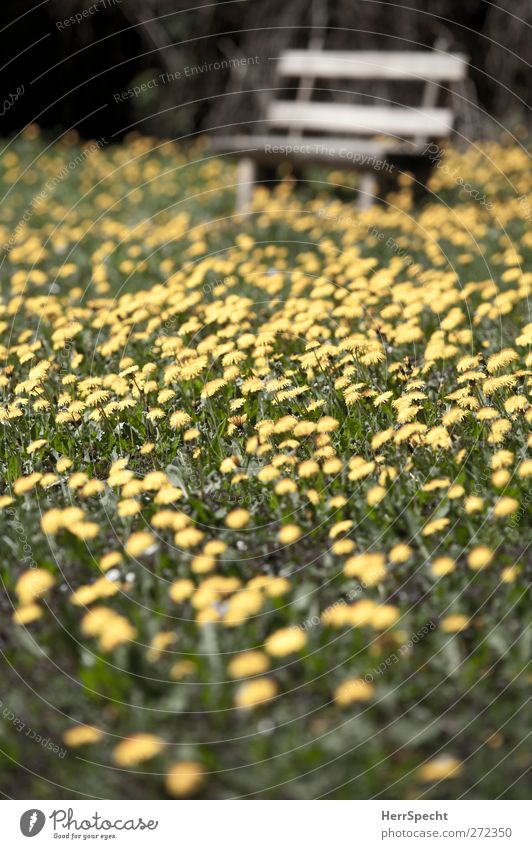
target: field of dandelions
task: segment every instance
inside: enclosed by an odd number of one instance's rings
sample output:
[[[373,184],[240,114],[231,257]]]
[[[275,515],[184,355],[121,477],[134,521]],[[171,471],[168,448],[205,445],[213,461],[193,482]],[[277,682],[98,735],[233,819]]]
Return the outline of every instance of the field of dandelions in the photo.
[[[52,146],[32,127],[0,155],[1,337],[1,598],[0,789],[14,798],[526,798],[529,766],[530,555],[530,347],[532,179],[527,152],[513,140],[446,152],[431,179],[432,196],[416,207],[406,175],[387,204],[356,211],[353,175],[319,169],[297,191],[289,180],[255,190],[253,214],[242,220],[234,217],[234,163],[211,156],[203,141],[190,148],[135,136],[116,146],[64,140]]]

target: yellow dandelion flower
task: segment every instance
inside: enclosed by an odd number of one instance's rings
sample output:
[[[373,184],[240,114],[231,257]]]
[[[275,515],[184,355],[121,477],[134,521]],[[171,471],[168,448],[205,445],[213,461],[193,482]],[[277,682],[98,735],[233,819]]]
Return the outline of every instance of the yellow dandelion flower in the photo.
[[[110,487],[121,487],[133,479],[134,475],[132,471],[124,469],[120,469],[116,470],[111,470],[107,481]],[[70,486],[70,480],[69,483]]]
[[[476,419],[480,421],[487,421],[497,419],[498,415],[496,410],[492,407],[484,407],[479,410],[476,414]]]
[[[106,554],[102,556],[99,562],[100,569],[105,572],[114,567],[118,566],[122,562],[123,558],[121,553],[117,551],[113,551]]]
[[[238,593],[229,600],[228,608],[223,618],[224,624],[228,627],[236,627],[246,621],[249,617],[258,614],[264,604],[264,599],[260,592],[250,590],[246,590]]]
[[[441,630],[445,633],[456,633],[466,629],[469,625],[470,621],[467,616],[460,614],[454,614],[443,618],[440,624]]]
[[[489,397],[502,389],[508,389],[514,387],[518,379],[512,375],[501,375],[503,376],[489,378],[483,381],[482,388],[485,395]]]
[[[195,589],[194,583],[189,579],[179,579],[171,585],[169,593],[171,600],[177,603],[186,600],[191,597]]]
[[[394,431],[392,427],[388,429],[376,434],[371,440],[371,447],[374,451],[378,450],[381,446],[392,439],[394,435]]]
[[[28,454],[32,454],[47,444],[47,439],[39,439],[32,442],[27,446],[26,451]]]
[[[198,590],[193,593],[191,600],[193,607],[197,610],[201,610],[210,607],[220,600],[221,596],[217,591],[210,587],[201,586]]]
[[[170,504],[180,500],[183,498],[183,491],[179,488],[169,484],[167,485],[163,485],[157,494],[154,499],[154,504]]]
[[[482,510],[484,505],[484,499],[478,496],[470,496],[464,500],[464,507],[467,513],[471,514]]]
[[[264,652],[257,650],[250,650],[234,656],[228,664],[228,672],[231,677],[236,679],[259,675],[267,671],[270,666],[270,661],[268,657]]]
[[[489,566],[493,558],[494,554],[492,550],[485,546],[475,546],[470,552],[467,559],[470,568],[476,571],[481,570]]]
[[[458,407],[454,407],[442,416],[442,425],[446,428],[458,423],[464,420],[467,416],[467,412],[463,410]]]
[[[344,520],[337,523],[330,529],[329,534],[329,538],[334,539],[338,536],[343,534],[352,528],[353,524],[352,520]]]
[[[502,489],[509,483],[511,476],[509,471],[505,469],[501,469],[493,473],[491,477],[491,481],[494,486],[499,489]]]
[[[99,635],[99,643],[102,651],[111,651],[124,643],[132,641],[136,636],[136,630],[125,617],[115,614],[105,622]]]
[[[259,392],[263,387],[262,381],[258,378],[248,378],[242,383],[241,390],[243,395],[253,394]]]
[[[268,637],[265,642],[265,648],[268,653],[275,657],[281,657],[299,651],[306,645],[307,639],[304,631],[296,626],[281,629],[275,632]]]
[[[420,779],[426,783],[430,783],[459,777],[462,773],[462,766],[459,760],[453,756],[442,754],[420,767],[417,772]]]
[[[504,404],[504,408],[507,413],[511,415],[528,409],[529,405],[527,398],[523,395],[514,395],[505,400]]]
[[[287,578],[281,577],[275,577],[277,578],[270,577],[264,587],[264,591],[267,596],[272,598],[276,598],[286,594],[292,588]]]
[[[515,361],[519,358],[518,354],[510,348],[506,348],[495,354],[491,355],[488,359],[486,364],[487,370],[491,375]]]
[[[70,597],[70,601],[77,606],[84,606],[89,604],[98,599],[113,596],[119,591],[120,587],[116,582],[112,581],[105,577],[101,577],[92,584],[80,588]]]
[[[324,474],[331,475],[336,475],[341,472],[343,468],[343,464],[341,460],[337,457],[333,457],[325,461],[322,468]]]
[[[89,394],[85,399],[85,403],[90,407],[94,407],[99,406],[105,402],[108,401],[111,396],[109,391],[104,390],[97,390]]]
[[[192,548],[200,544],[200,543],[204,537],[204,533],[197,528],[193,527],[188,527],[183,530],[177,531],[174,536],[174,543],[180,548],[187,549]]]
[[[146,733],[137,733],[121,741],[113,750],[112,756],[115,763],[121,767],[131,767],[150,759],[160,753],[165,748],[165,743],[158,737],[154,735]]]
[[[209,540],[205,545],[203,551],[205,555],[212,556],[217,556],[223,553],[226,549],[226,545],[223,541],[219,540]]]
[[[226,474],[234,472],[237,467],[238,461],[237,457],[232,456],[230,457],[224,458],[219,467],[221,473]]]
[[[165,411],[160,408],[151,408],[146,414],[147,419],[152,422],[157,421],[165,417]]]
[[[494,453],[491,459],[491,469],[497,470],[505,467],[511,465],[514,459],[514,455],[513,452],[504,449],[500,449]]]
[[[367,502],[370,507],[375,506],[383,500],[386,495],[386,489],[381,486],[376,486],[369,489],[366,495]]]
[[[79,489],[87,483],[88,479],[88,475],[83,472],[77,472],[70,476],[68,480],[68,487],[73,490]]]
[[[297,492],[297,487],[294,481],[288,478],[284,478],[277,483],[275,487],[275,493],[279,495],[283,495],[292,493]]]
[[[177,410],[170,417],[170,426],[175,429],[180,429],[184,427],[192,421],[192,418],[187,412]]]
[[[288,524],[281,528],[278,535],[279,542],[282,544],[290,544],[296,541],[301,537],[302,533],[301,529],[296,525],[292,524]]]
[[[366,553],[355,555],[347,560],[344,566],[344,574],[348,577],[363,577],[364,573],[368,570],[377,572],[381,574],[385,574],[385,556],[380,553]]]
[[[131,535],[126,542],[125,549],[128,554],[133,557],[137,557],[149,551],[155,544],[155,538],[150,532],[144,531],[139,531]]]
[[[306,460],[299,465],[298,469],[298,473],[299,477],[304,479],[312,476],[320,472],[319,466],[317,462],[313,460]]]
[[[427,524],[422,531],[422,536],[429,536],[442,530],[447,527],[450,522],[449,518],[437,518],[427,523]]]
[[[448,557],[439,557],[434,560],[432,566],[432,573],[437,577],[441,577],[455,571],[456,566],[455,562],[452,558]]]
[[[505,517],[517,511],[519,507],[519,502],[517,499],[509,497],[501,497],[495,504],[493,511],[494,516],[499,517]]]
[[[341,555],[349,554],[354,550],[355,546],[354,542],[348,538],[345,538],[338,540],[332,545],[331,550],[334,554]]]
[[[257,476],[258,480],[263,483],[267,483],[274,480],[280,476],[280,472],[275,466],[271,465],[265,465],[260,471]]]
[[[356,702],[367,702],[373,697],[375,689],[373,685],[360,678],[349,678],[342,682],[336,689],[334,693],[334,701],[341,707],[346,707]]]
[[[175,392],[170,389],[164,389],[159,392],[157,396],[157,401],[161,404],[165,403],[175,397]]]
[[[191,571],[197,574],[203,574],[214,570],[216,563],[215,558],[204,554],[197,555],[192,559],[191,566]]]
[[[516,565],[504,568],[501,573],[501,580],[505,583],[510,583],[514,582],[520,573],[520,567]]]
[[[399,543],[390,550],[389,554],[389,558],[392,563],[404,563],[412,556],[413,552],[412,548],[406,544],[402,543]]]
[[[375,462],[373,461],[366,462],[362,457],[354,457],[349,462],[350,471],[348,475],[349,480],[356,481],[363,479],[370,475],[375,469]]]
[[[114,615],[114,613],[110,608],[101,606],[101,607],[94,608],[84,616],[81,622],[81,629],[83,634],[90,637],[99,635],[108,621],[110,621]]]
[[[380,406],[385,403],[394,396],[392,391],[386,391],[374,397],[373,404],[376,407]]]
[[[237,508],[228,514],[225,519],[226,526],[231,529],[240,529],[244,527],[249,523],[250,515],[248,511],[242,508]]]
[[[118,503],[117,508],[118,515],[122,517],[126,517],[133,516],[140,512],[142,508],[140,503],[134,499],[124,499]]]
[[[328,433],[334,431],[338,428],[340,424],[338,420],[329,416],[325,416],[320,418],[317,424],[317,433]]]
[[[424,439],[425,444],[426,444],[433,448],[447,450],[451,448],[452,443],[448,432],[445,426],[439,426],[431,429],[425,434]]]
[[[174,663],[170,670],[170,675],[173,680],[181,680],[185,677],[194,673],[197,667],[193,661],[186,659]]]
[[[84,497],[90,497],[99,494],[105,490],[105,486],[103,482],[99,480],[93,479],[95,480],[89,480],[83,487],[81,493]]]
[[[503,441],[506,435],[511,429],[512,426],[510,421],[500,418],[493,421],[488,438],[488,442],[491,444],[497,444]]]
[[[56,508],[53,508],[44,514],[41,519],[41,527],[45,534],[52,536],[58,533],[63,526],[63,516],[62,511]],[[81,516],[83,516],[82,510],[81,512]]]
[[[208,398],[214,395],[227,385],[227,381],[223,379],[214,379],[207,382],[204,387],[201,393],[201,398]]]
[[[171,766],[166,776],[165,783],[168,794],[173,797],[184,798],[196,795],[203,785],[205,781],[205,774],[202,766],[198,762],[192,761],[180,761]]]
[[[13,489],[16,495],[21,495],[33,490],[42,478],[42,474],[35,472],[25,477],[21,477],[16,480],[13,485]]]
[[[76,748],[82,746],[96,743],[103,739],[104,733],[96,727],[91,725],[79,725],[66,730],[63,734],[63,739],[66,745],[72,748]]]
[[[349,623],[350,608],[341,600],[331,605],[322,611],[320,617],[322,624],[326,627],[332,627],[341,628],[345,626]]]
[[[15,591],[22,605],[28,604],[41,597],[55,584],[55,580],[49,571],[41,568],[33,568],[23,573],[18,579],[15,585]]]
[[[377,630],[385,630],[397,622],[400,616],[399,610],[393,605],[378,605],[370,612],[369,623],[371,627]]]
[[[166,474],[160,471],[154,471],[147,474],[144,478],[142,485],[144,491],[159,491],[163,486],[167,485],[168,481]]]
[[[22,606],[16,609],[12,617],[14,623],[16,624],[25,625],[37,620],[43,615],[43,611],[41,607],[33,602]]]
[[[235,705],[240,708],[245,709],[251,709],[265,704],[275,698],[278,692],[278,687],[275,681],[269,677],[264,677],[249,681],[240,686],[235,696]]]

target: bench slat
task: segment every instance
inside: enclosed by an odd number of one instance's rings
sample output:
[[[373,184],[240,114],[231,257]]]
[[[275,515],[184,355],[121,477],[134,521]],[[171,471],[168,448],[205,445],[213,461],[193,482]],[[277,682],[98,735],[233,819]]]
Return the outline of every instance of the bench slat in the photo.
[[[365,106],[331,103],[302,103],[294,101],[275,101],[270,104],[266,119],[269,124],[279,127],[299,127],[306,130],[368,135],[384,133],[399,137],[416,135],[444,137],[452,133],[453,117],[452,110],[444,108],[419,109],[395,107]]]
[[[346,169],[378,169],[384,167],[384,162],[389,154],[407,154],[414,155],[421,151],[413,144],[396,144],[365,139],[325,138],[308,137],[294,138],[284,136],[266,135],[255,136],[237,135],[236,136],[214,137],[212,147],[214,152],[219,153],[239,154],[264,163],[281,162],[287,160],[295,160],[308,163],[339,164]]]
[[[360,51],[353,52],[343,51],[290,50],[281,54],[278,64],[278,75],[298,77],[311,73],[315,78],[356,79],[388,79],[397,80],[453,82],[465,79],[467,72],[467,60],[463,54],[441,54],[431,51],[406,51],[402,52]]]
[[[240,134],[232,136],[214,136],[212,140],[213,150],[220,151],[238,150],[251,151],[262,149],[274,145],[293,146],[297,148],[301,146],[319,148],[320,146],[332,149],[338,148],[375,153],[382,153],[391,149],[395,150],[396,146],[385,142],[363,139],[352,139],[329,137],[308,137],[293,139],[284,135],[253,135]]]

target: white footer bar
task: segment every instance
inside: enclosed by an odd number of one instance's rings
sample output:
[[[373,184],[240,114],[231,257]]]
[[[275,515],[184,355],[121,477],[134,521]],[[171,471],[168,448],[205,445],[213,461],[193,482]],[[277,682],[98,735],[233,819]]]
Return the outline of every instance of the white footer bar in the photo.
[[[282,849],[299,846],[305,849],[329,849],[334,845],[355,849],[406,847],[412,849],[430,847],[467,847],[505,847],[509,849],[529,849],[532,845],[530,819],[530,803],[525,801],[320,801],[50,801],[9,801],[0,801],[1,845],[7,847],[41,847],[82,845],[163,849],[179,847],[214,847],[218,849]]]

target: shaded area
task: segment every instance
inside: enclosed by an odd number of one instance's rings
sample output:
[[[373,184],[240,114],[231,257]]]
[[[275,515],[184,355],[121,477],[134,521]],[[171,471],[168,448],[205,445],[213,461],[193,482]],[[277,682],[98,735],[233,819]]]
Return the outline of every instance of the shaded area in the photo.
[[[304,0],[263,0],[197,4],[151,0],[51,0],[36,6],[31,0],[7,0],[2,8],[3,66],[0,82],[4,104],[0,111],[0,133],[11,134],[32,121],[58,133],[76,127],[83,137],[120,137],[133,128],[154,134],[178,136],[229,123],[247,123],[258,119],[273,83],[274,59],[286,47],[308,47],[312,40],[327,49],[412,49],[430,46],[443,37],[448,48],[463,51],[470,57],[472,79],[480,107],[507,124],[517,122],[531,105],[530,77],[532,8],[526,0],[506,1],[498,7],[480,0],[464,3],[453,0],[411,0],[402,6],[369,0],[314,0],[313,5]],[[490,133],[490,119],[477,117],[474,133]],[[475,96],[472,87],[463,96]]]

